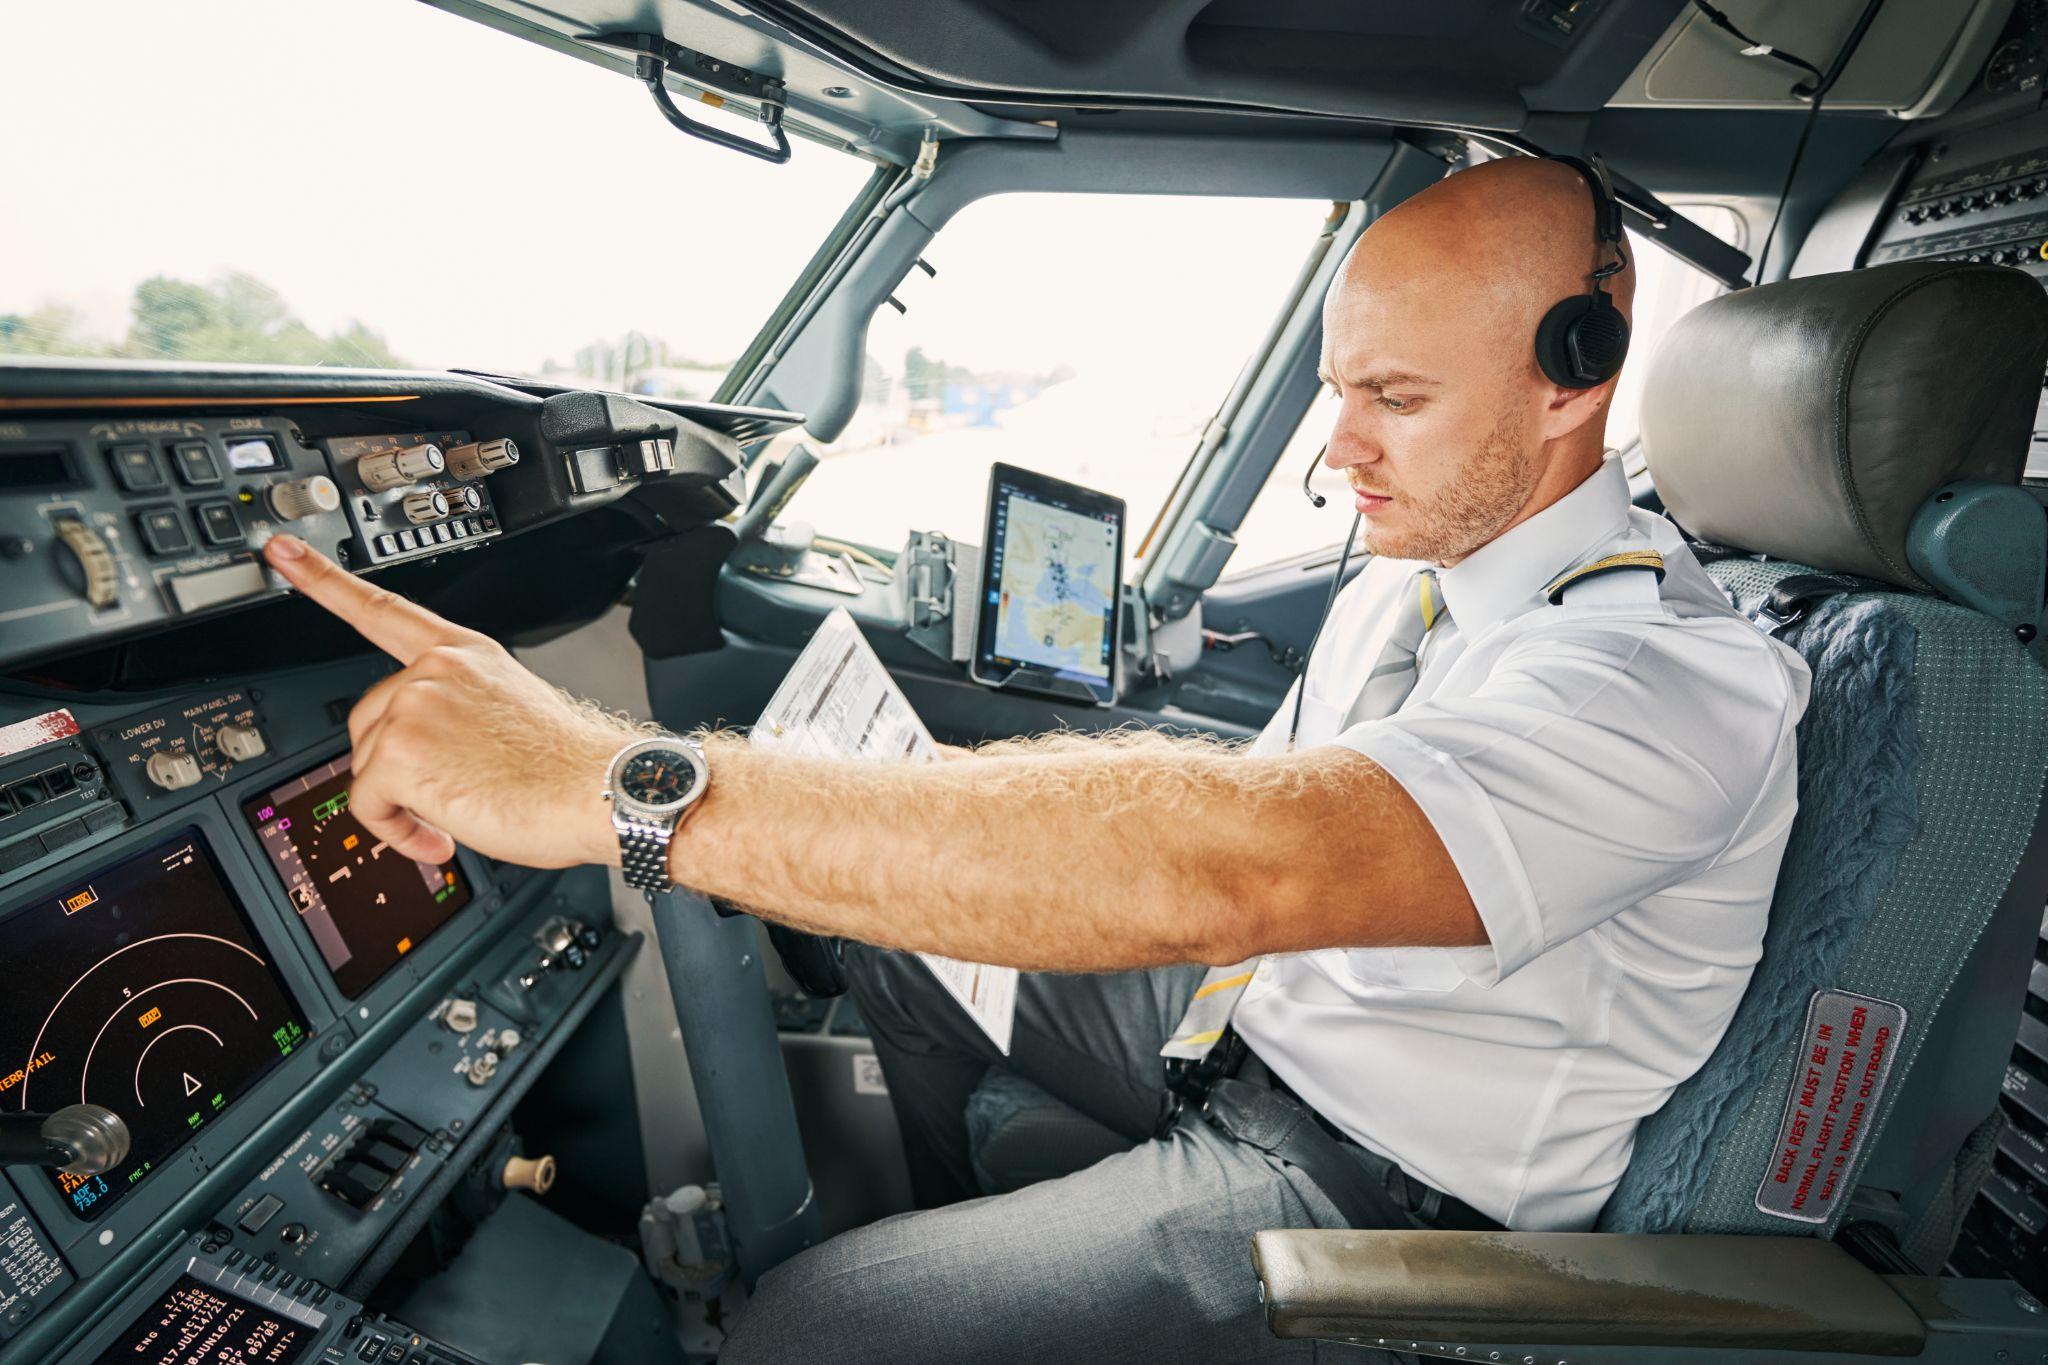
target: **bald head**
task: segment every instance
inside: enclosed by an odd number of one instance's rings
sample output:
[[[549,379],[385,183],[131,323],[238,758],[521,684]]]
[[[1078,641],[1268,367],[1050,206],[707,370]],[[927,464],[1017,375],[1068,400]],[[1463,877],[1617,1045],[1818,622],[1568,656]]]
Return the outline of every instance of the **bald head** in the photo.
[[[1594,270],[1615,260],[1612,247],[1595,239],[1594,199],[1583,177],[1558,161],[1516,158],[1487,162],[1430,186],[1378,219],[1356,243],[1325,303],[1323,370],[1344,401],[1327,459],[1359,489],[1368,546],[1381,554],[1453,563],[1573,489],[1600,464],[1611,381],[1586,389],[1564,389],[1547,378],[1536,361],[1534,341],[1541,320],[1557,302],[1589,292]],[[1609,278],[1606,288],[1625,316],[1631,308],[1633,269]]]

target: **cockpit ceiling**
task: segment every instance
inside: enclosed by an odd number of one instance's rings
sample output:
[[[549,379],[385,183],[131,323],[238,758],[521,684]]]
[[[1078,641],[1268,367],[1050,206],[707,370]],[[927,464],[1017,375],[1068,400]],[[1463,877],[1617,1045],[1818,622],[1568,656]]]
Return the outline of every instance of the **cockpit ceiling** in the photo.
[[[1595,112],[1608,106],[1796,108],[1795,73],[1742,55],[1740,43],[1709,25],[1686,0],[1042,0],[429,0],[447,9],[619,66],[620,61],[583,41],[598,34],[660,30],[669,40],[787,82],[792,124],[853,142],[894,160],[928,128],[943,136],[1033,135],[1038,123],[1067,111],[1108,109],[1310,116],[1391,124],[1518,131],[1536,114]],[[1839,85],[1838,109],[1880,110],[1910,118],[1940,112],[1979,68],[2015,0],[1886,0]],[[1825,66],[1855,26],[1866,0],[1720,0],[1720,8],[1750,33]]]

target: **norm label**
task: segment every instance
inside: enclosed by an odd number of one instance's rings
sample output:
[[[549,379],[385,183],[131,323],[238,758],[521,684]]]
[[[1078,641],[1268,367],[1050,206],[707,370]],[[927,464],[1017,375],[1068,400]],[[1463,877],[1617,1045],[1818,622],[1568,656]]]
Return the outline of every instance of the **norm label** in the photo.
[[[1776,1146],[1754,1202],[1759,1212],[1813,1225],[1826,1222],[1847,1193],[1904,1031],[1907,1012],[1895,1003],[1841,991],[1819,991],[1812,996]]]

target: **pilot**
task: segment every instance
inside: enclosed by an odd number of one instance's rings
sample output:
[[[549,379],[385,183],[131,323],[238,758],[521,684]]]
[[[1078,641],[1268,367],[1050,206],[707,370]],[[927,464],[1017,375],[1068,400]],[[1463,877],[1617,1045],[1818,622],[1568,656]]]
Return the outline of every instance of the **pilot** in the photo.
[[[1533,341],[1547,313],[1620,255],[1592,229],[1598,201],[1577,169],[1553,160],[1482,163],[1414,195],[1363,233],[1325,302],[1323,370],[1342,402],[1325,460],[1351,483],[1369,562],[1337,600],[1303,683],[1250,748],[1133,733],[1002,743],[932,765],[859,764],[754,749],[734,734],[704,736],[709,783],[667,850],[674,881],[807,931],[850,938],[854,985],[900,1115],[920,1210],[843,1234],[766,1274],[723,1353],[731,1362],[1254,1360],[1302,1352],[1266,1334],[1248,1249],[1255,1229],[1352,1226],[1589,1229],[1628,1163],[1635,1126],[1710,1056],[1754,967],[1795,804],[1794,735],[1809,683],[1799,659],[1734,612],[1667,521],[1636,509],[1603,432],[1615,382],[1560,383],[1538,362]],[[354,813],[411,857],[445,859],[455,838],[493,856],[545,867],[621,860],[602,791],[614,754],[645,732],[564,697],[491,642],[342,571],[283,535],[264,550],[272,567],[404,665],[353,709]],[[969,1096],[995,1062],[1127,1138],[1128,1148],[1073,1174],[979,1200],[964,1116]],[[1011,1056],[998,1053],[910,951],[1023,967]],[[1633,285],[1626,269],[1603,282],[1625,314]]]

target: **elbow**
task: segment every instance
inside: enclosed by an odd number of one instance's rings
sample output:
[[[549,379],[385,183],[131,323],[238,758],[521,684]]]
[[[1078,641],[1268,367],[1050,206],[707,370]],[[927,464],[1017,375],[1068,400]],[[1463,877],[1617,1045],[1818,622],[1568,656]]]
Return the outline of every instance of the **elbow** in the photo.
[[[1189,940],[1185,946],[1188,959],[1210,966],[1230,966],[1263,954],[1326,946],[1306,941],[1304,927],[1316,917],[1317,906],[1327,904],[1329,889],[1318,885],[1316,877],[1292,867],[1262,866],[1225,872],[1210,883],[1217,891],[1201,913],[1189,916]]]

